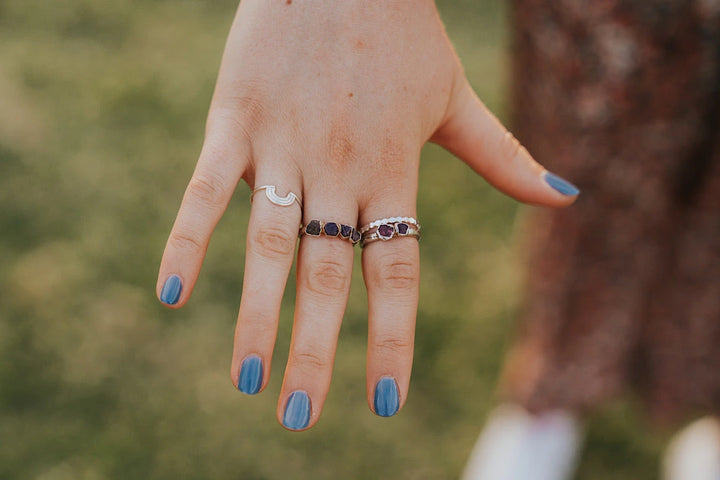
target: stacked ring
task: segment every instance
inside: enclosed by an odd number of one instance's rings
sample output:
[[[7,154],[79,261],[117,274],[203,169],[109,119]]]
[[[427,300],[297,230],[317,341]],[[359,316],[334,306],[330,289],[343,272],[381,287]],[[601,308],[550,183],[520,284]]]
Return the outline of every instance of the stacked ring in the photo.
[[[420,236],[420,226],[418,221],[411,217],[390,217],[371,222],[360,229],[361,235],[361,240],[360,244],[363,248],[369,244],[378,241],[385,241],[400,237],[413,237],[419,240]]]
[[[384,224],[395,224],[404,223],[409,224],[415,226],[419,231],[420,225],[416,218],[410,217],[390,217],[374,221],[360,228],[360,233],[363,234],[367,232],[371,229],[380,226]]]
[[[325,222],[318,220],[312,220],[305,225],[301,225],[299,233],[299,236],[307,235],[313,237],[321,237],[319,236],[334,237],[348,241],[354,245],[361,241],[361,234],[356,228],[349,225],[333,222]]]

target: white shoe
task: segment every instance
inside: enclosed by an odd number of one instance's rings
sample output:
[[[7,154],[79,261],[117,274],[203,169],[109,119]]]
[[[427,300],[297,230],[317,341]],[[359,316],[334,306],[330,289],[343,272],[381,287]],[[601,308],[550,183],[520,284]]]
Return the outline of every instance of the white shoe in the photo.
[[[463,480],[569,480],[574,472],[581,440],[581,428],[577,419],[568,412],[562,411],[550,412],[535,416],[528,413],[520,407],[512,405],[502,405],[492,412],[472,452],[463,476]]]
[[[663,458],[663,480],[720,480],[720,425],[715,417],[706,417],[692,423],[675,435],[667,448]]]

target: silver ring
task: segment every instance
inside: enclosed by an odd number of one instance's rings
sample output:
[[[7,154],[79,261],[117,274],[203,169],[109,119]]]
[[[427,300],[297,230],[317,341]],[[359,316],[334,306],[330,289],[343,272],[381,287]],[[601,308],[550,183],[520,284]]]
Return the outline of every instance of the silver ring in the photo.
[[[371,229],[379,226],[385,224],[390,224],[405,223],[414,225],[419,231],[420,227],[418,220],[412,217],[390,217],[377,220],[372,222],[360,228],[360,233],[363,234],[367,232]]]
[[[361,237],[360,246],[364,248],[368,244],[378,241],[385,241],[400,237],[413,237],[420,240],[420,226],[418,221],[411,217],[390,217],[372,222],[361,229]]]
[[[414,228],[410,228],[403,234],[394,235],[390,238],[381,235],[376,232],[368,234],[361,237],[360,246],[362,248],[369,244],[373,243],[377,241],[386,241],[391,238],[404,237],[413,237],[419,240],[420,238],[420,231]]]
[[[283,207],[292,205],[293,203],[297,203],[301,209],[303,208],[302,203],[298,196],[291,192],[288,193],[284,198],[276,194],[276,186],[272,185],[265,185],[254,188],[250,196],[252,203],[253,196],[258,192],[265,189],[265,194],[269,201],[274,204]]]

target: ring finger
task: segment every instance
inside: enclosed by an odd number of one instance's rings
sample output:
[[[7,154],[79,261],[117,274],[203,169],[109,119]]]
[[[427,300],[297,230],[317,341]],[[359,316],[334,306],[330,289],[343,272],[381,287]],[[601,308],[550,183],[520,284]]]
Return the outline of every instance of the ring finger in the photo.
[[[364,246],[362,256],[363,274],[367,289],[369,313],[368,326],[367,377],[367,391],[369,407],[378,415],[385,417],[393,416],[403,405],[407,397],[412,366],[415,324],[419,295],[419,246],[414,234],[419,231],[419,226],[410,221],[397,222],[387,217],[400,216],[415,217],[416,183],[407,178],[406,187],[392,190],[400,193],[373,203],[363,210],[361,218],[363,225],[385,219],[381,228],[395,227],[388,240],[378,240]]]

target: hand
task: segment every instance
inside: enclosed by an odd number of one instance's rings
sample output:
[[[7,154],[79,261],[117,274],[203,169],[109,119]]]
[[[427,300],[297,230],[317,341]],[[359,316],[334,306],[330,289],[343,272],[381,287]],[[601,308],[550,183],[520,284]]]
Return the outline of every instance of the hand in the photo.
[[[246,393],[258,393],[268,382],[282,296],[295,251],[299,223],[316,219],[358,226],[387,216],[415,216],[420,149],[428,139],[452,151],[497,188],[521,201],[551,206],[572,204],[577,192],[570,184],[545,172],[477,99],[447,38],[432,0],[399,0],[391,2],[308,0],[243,0],[230,33],[207,122],[206,139],[164,252],[157,287],[159,299],[173,308],[181,307],[191,294],[212,233],[241,177],[251,186],[276,185],[281,196],[294,191],[304,205],[277,206],[260,193],[255,195],[248,228],[246,266],[231,369],[232,382]],[[290,354],[277,410],[278,420],[291,430],[302,430],[316,424],[328,391],[339,329],[348,296],[353,256],[353,245],[337,238],[302,237],[298,253],[296,307]],[[363,271],[369,298],[368,402],[377,415],[393,415],[407,398],[413,351],[414,328],[418,299],[419,252],[417,240],[408,237],[370,244],[363,251]]]

